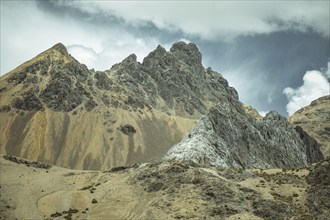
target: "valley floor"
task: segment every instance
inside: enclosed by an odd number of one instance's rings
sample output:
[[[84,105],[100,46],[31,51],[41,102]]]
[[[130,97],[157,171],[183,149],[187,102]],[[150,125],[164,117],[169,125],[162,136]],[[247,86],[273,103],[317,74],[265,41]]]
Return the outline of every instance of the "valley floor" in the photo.
[[[222,169],[213,167],[203,167],[193,163],[161,162],[135,165],[130,167],[119,167],[106,171],[93,171],[71,170],[29,161],[13,157],[1,155],[0,161],[1,169],[0,219],[6,220],[11,219],[330,219],[330,166],[329,159],[309,167],[292,170],[275,169],[263,170]]]

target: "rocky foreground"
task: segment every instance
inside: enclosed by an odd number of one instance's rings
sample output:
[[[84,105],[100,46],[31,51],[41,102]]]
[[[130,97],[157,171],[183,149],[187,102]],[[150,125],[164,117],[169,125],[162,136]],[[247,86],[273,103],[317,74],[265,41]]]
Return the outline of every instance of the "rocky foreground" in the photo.
[[[330,219],[330,158],[310,166],[293,169],[271,169],[263,170],[259,169],[219,168],[198,165],[193,163],[167,162],[157,162],[142,164],[138,164],[128,167],[120,167],[102,171],[84,171],[72,170],[51,166],[32,166],[33,162],[6,156],[0,158],[1,170],[1,188],[0,219],[145,219]]]

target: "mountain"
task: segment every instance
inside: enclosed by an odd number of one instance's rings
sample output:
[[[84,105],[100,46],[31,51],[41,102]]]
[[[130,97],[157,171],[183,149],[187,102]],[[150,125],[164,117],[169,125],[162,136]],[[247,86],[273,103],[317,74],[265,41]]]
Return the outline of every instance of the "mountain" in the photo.
[[[323,159],[319,143],[305,132],[303,127],[292,125],[287,119],[276,112],[270,112],[262,118],[255,109],[240,102],[237,93],[220,74],[202,65],[200,52],[195,44],[178,42],[168,51],[159,46],[139,64],[134,53],[105,72],[90,70],[71,56],[63,44],[58,44],[6,74],[0,78],[0,150],[0,219],[216,219],[329,219],[330,159]],[[327,120],[326,105],[317,103],[320,109],[311,114],[320,121]]]
[[[223,95],[221,99],[220,103],[211,109],[208,114],[201,118],[195,128],[190,131],[181,142],[173,146],[165,156],[165,160],[187,161],[221,167],[255,168],[264,169],[269,168],[302,167],[308,164],[318,162],[324,158],[319,148],[319,144],[305,132],[301,129],[295,128],[289,123],[287,119],[276,112],[269,112],[264,118],[256,117],[255,114],[251,114],[250,108],[246,108],[241,102],[229,95]]]
[[[330,156],[330,95],[327,95],[315,100],[309,105],[299,110],[292,115],[288,120],[294,125],[300,127],[321,144],[321,150],[325,156]]]
[[[238,219],[263,219],[267,220],[278,219],[330,219],[329,203],[330,181],[330,158],[315,165],[297,169],[270,169],[266,170],[229,168],[222,169],[189,163],[167,162],[158,162],[142,164],[129,167],[120,167],[109,170],[87,171],[67,169],[8,156],[0,156],[0,190],[1,194],[0,203],[0,219],[145,219],[225,219],[229,220]]]
[[[161,158],[171,146],[179,142],[187,131],[193,128],[198,118],[207,113],[210,108],[220,102],[222,96],[230,96],[238,100],[237,93],[220,74],[209,68],[205,69],[202,64],[202,56],[195,44],[179,42],[172,45],[170,52],[159,46],[153,51],[140,63],[136,61],[136,55],[132,54],[120,63],[114,65],[107,71],[100,71],[90,70],[71,56],[63,44],[59,43],[4,75],[0,79],[0,121],[1,153],[18,156],[69,168],[82,169],[100,169],[146,161]]]

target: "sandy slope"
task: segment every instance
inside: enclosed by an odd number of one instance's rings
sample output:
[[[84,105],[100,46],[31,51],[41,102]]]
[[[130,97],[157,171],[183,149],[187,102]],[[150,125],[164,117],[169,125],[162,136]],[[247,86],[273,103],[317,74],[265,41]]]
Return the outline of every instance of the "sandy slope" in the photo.
[[[1,198],[0,219],[48,219],[57,212],[62,213],[60,219],[69,214],[64,215],[63,211],[78,210],[78,212],[72,215],[72,219],[121,219],[136,218],[140,219],[144,212],[145,203],[149,201],[149,197],[148,193],[134,189],[134,187],[126,183],[128,174],[104,173],[101,171],[84,171],[70,170],[53,166],[52,168],[46,170],[27,166],[23,164],[18,164],[5,160],[1,156]],[[97,203],[92,203],[94,198]]]
[[[58,112],[47,109],[43,111],[31,112],[24,115],[12,115],[15,113],[9,112],[1,113],[0,120],[1,124],[0,129],[0,150],[2,154],[7,154],[19,156],[33,160],[42,161],[64,167],[79,169],[106,169],[112,167],[134,163],[138,161],[149,161],[153,159],[158,159],[168,151],[169,147],[180,141],[185,133],[189,130],[196,124],[196,120],[177,116],[169,116],[156,110],[152,112],[145,111],[141,113],[127,111],[120,109],[114,109],[112,113],[106,109],[98,107],[91,112],[83,111],[78,114]],[[126,124],[132,125],[135,129],[136,133],[129,135],[123,134],[119,128]]]
[[[15,163],[0,157],[1,170],[1,190],[0,219],[314,219],[311,214],[306,200],[309,186],[304,178],[312,168],[283,171],[282,169],[260,170],[221,169],[209,167],[201,167],[195,164],[183,164],[175,162],[158,162],[139,165],[129,168],[120,166],[117,170],[105,171],[91,171],[71,170],[52,166],[50,169],[42,169]],[[323,216],[327,216],[330,212],[326,210]]]

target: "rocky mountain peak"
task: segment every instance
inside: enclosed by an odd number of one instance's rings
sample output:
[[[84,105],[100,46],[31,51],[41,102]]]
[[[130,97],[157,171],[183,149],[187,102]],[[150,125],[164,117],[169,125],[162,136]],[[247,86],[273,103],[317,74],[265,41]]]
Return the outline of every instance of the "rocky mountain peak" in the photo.
[[[180,41],[181,42],[174,43],[170,49],[170,52],[176,55],[179,59],[183,59],[188,65],[194,65],[194,66],[198,65],[202,65],[202,56],[197,46],[193,43],[187,43]]]
[[[129,56],[124,59],[121,63],[115,65],[110,69],[115,72],[116,70],[120,69],[122,70],[116,73],[122,74],[124,72],[132,72],[136,71],[140,63],[137,62],[137,56],[134,54],[130,54]]]
[[[166,49],[160,45],[159,44],[155,50],[155,52],[161,53],[165,53],[166,51]]]
[[[52,62],[62,63],[75,62],[79,63],[78,61],[69,54],[67,49],[64,44],[60,43],[55,44],[55,45],[41,53],[34,58],[27,62],[31,65],[36,62],[43,62],[49,64]]]
[[[195,44],[191,43],[188,44],[184,42],[178,42],[173,44],[169,51],[168,51],[160,45],[153,51],[142,61],[145,66],[149,66],[156,63],[158,65],[162,66],[167,65],[165,66],[171,65],[178,62],[184,62],[184,63],[192,68],[196,69],[197,72],[201,72],[204,68],[202,65],[202,56],[198,48]]]
[[[65,46],[61,43],[57,44],[21,65],[6,75],[4,79],[9,85],[6,86],[6,90],[10,90],[16,86],[22,88],[15,95],[16,98],[6,105],[11,107],[24,114],[22,111],[37,111],[45,109],[46,107],[56,111],[61,111],[66,112],[72,110],[85,101],[90,100],[90,92],[87,84],[87,80],[91,81],[92,74],[85,65],[81,64],[70,55]]]
[[[56,44],[48,50],[55,50],[61,53],[62,55],[66,56],[70,55],[69,54],[66,47],[65,48],[64,44],[60,43],[58,43]]]
[[[156,49],[148,54],[143,60],[143,65],[147,67],[153,66],[153,65],[157,63],[157,64],[162,62],[161,59],[164,59],[168,54],[166,50],[160,45],[158,45]]]
[[[128,63],[135,62],[133,63],[137,62],[137,57],[134,53],[132,54],[131,54],[126,58],[121,62],[123,63]]]
[[[239,101],[237,92],[221,74],[209,68],[205,69],[201,62],[202,57],[196,45],[191,43],[177,42],[168,52],[160,45],[146,57],[142,64],[138,62],[135,54],[130,55],[120,63],[114,65],[111,69],[104,72],[91,70],[71,57],[63,44],[58,44],[17,68],[17,69],[1,79],[0,113],[26,116],[26,124],[36,119],[37,115],[47,112],[51,115],[63,116],[62,124],[55,128],[48,124],[49,133],[62,131],[61,138],[47,137],[50,143],[57,143],[56,140],[64,140],[53,146],[74,150],[71,146],[80,145],[79,136],[88,133],[89,125],[75,132],[75,136],[67,134],[78,125],[75,119],[79,118],[88,124],[97,125],[99,130],[98,137],[81,145],[81,151],[88,152],[89,146],[96,146],[105,151],[94,158],[90,155],[78,156],[72,163],[69,157],[59,163],[62,165],[81,168],[99,168],[103,164],[110,165],[104,155],[114,151],[119,153],[111,157],[111,165],[120,165],[141,159],[160,158],[174,144],[182,140],[183,134],[191,129],[197,120],[203,115],[197,126],[192,130],[182,142],[174,146],[168,153],[168,158],[201,161],[212,165],[261,168],[274,167],[291,167],[302,166],[322,158],[316,143],[302,131],[293,127],[284,117],[275,112],[270,112],[263,119],[252,107],[246,107]],[[24,143],[31,143],[41,149],[39,145],[45,137],[40,135],[40,140],[35,140],[33,135],[27,136],[15,131],[16,127],[26,127],[27,125],[16,125],[11,128],[13,120],[9,119],[5,129],[12,131],[2,146],[10,153],[22,154],[26,151]],[[132,126],[133,133],[122,137],[122,125]],[[47,161],[55,164],[62,155],[62,151]],[[118,160],[122,146],[126,146],[127,155]],[[17,134],[25,138],[19,143],[15,142]],[[46,151],[51,153],[53,148],[49,147]],[[28,129],[34,129],[34,125],[29,125]],[[140,152],[137,156],[131,152]],[[42,151],[39,158],[44,158]],[[102,117],[106,121],[99,121]]]
[[[245,110],[247,114],[248,114],[256,119],[260,121],[261,120],[264,118],[259,114],[257,110],[252,107],[248,105],[243,104]]]
[[[267,113],[263,119],[263,121],[264,121],[269,124],[279,125],[287,127],[291,126],[289,122],[286,118],[287,117],[282,116],[282,115],[275,111],[271,111]]]

